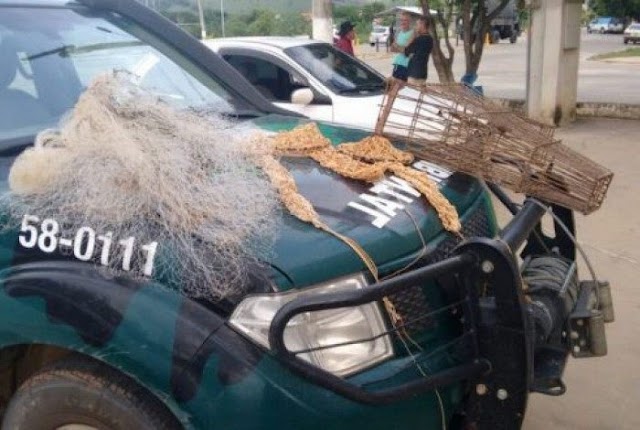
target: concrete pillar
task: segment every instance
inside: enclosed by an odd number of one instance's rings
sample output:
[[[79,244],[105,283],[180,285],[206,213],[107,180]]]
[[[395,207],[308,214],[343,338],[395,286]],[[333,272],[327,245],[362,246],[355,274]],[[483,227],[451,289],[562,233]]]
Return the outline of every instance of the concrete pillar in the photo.
[[[312,25],[313,37],[314,39],[330,43],[333,43],[333,30],[332,7],[332,0],[312,0]]]
[[[582,10],[582,0],[528,0],[531,11],[531,22],[528,40],[527,109],[530,117],[550,125],[562,125],[574,120],[576,112],[580,38],[580,22]]]

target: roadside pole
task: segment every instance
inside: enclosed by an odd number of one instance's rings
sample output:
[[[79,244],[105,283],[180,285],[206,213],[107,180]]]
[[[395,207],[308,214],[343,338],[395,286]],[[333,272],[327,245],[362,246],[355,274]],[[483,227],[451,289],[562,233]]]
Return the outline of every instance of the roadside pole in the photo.
[[[221,0],[220,6],[221,20],[221,24],[222,36],[223,38],[226,37],[225,30],[225,17],[224,0]]]
[[[332,0],[312,0],[312,24],[313,38],[322,41],[329,43],[333,42]]]
[[[205,23],[202,4],[202,0],[197,0],[197,3],[199,16],[201,31],[201,38],[202,40],[206,39],[207,36]]]

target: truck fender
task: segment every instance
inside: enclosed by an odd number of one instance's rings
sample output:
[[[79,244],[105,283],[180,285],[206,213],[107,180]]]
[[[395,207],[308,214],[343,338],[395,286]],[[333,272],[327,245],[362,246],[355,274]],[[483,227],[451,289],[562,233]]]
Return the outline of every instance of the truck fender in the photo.
[[[172,411],[181,410],[179,404],[190,400],[198,389],[205,365],[213,355],[217,355],[217,376],[223,385],[235,382],[252,372],[263,353],[226,326],[225,319],[212,308],[157,284],[136,282],[126,278],[107,276],[86,263],[70,261],[37,261],[13,266],[0,272],[0,348],[12,345],[46,344],[81,353],[101,361],[125,373],[156,394]]]

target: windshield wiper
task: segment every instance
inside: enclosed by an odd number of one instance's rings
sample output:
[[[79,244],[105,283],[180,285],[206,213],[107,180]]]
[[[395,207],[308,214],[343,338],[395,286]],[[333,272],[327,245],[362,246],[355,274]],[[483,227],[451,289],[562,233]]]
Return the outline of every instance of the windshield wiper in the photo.
[[[54,54],[62,54],[67,52],[68,50],[75,49],[75,45],[70,44],[68,45],[63,45],[57,48],[41,52],[27,57],[27,60],[31,61],[32,60],[48,56]]]
[[[254,118],[259,117],[264,115],[264,113],[256,110],[244,109],[246,110],[239,110],[229,114],[229,116],[233,116],[242,119]]]
[[[41,52],[27,57],[29,61],[55,54],[58,54],[63,57],[69,56],[73,54],[87,53],[102,50],[145,45],[143,42],[136,40],[130,41],[114,42],[104,43],[100,43],[82,46],[78,46],[71,44],[61,46],[57,48]]]

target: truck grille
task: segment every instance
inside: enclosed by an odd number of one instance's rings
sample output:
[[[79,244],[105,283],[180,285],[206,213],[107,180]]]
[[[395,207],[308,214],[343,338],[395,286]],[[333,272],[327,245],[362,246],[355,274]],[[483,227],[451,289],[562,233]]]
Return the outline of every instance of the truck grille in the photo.
[[[422,286],[408,288],[389,296],[399,314],[407,324],[405,328],[411,334],[421,332],[433,327],[435,321],[431,318],[422,317],[433,310],[429,304]],[[485,204],[479,204],[462,220],[462,232],[464,237],[484,237],[491,236],[491,228]],[[455,236],[449,235],[431,252],[421,260],[418,267],[420,267],[440,261],[450,256],[454,248],[463,240]]]

